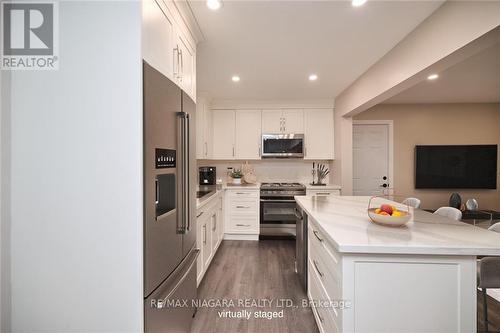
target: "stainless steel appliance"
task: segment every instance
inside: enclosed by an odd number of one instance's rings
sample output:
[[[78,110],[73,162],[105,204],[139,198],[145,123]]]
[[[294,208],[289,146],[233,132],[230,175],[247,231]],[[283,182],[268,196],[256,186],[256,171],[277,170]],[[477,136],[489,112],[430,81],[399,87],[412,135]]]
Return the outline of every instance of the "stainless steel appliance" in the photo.
[[[216,185],[216,167],[199,167],[199,185]]]
[[[295,264],[296,272],[299,276],[299,280],[305,292],[307,292],[307,272],[308,240],[307,242],[308,234],[308,225],[307,214],[297,205],[295,210],[296,218],[296,260]]]
[[[170,307],[171,302],[177,300],[189,300],[197,298],[196,279],[196,259],[199,251],[195,249],[196,233],[194,224],[195,218],[195,186],[190,182],[196,178],[194,139],[194,123],[195,103],[172,82],[144,61],[143,66],[143,86],[144,180],[144,298],[145,332],[189,332],[193,315],[196,309],[190,305],[186,307]]]
[[[306,195],[306,189],[304,185],[297,183],[262,183],[260,190],[260,237],[263,238],[280,236],[293,237],[296,235],[296,222],[295,209],[296,205],[294,196],[302,195]]]
[[[304,134],[263,134],[262,137],[262,154],[261,154],[263,158],[299,158],[304,156]]]

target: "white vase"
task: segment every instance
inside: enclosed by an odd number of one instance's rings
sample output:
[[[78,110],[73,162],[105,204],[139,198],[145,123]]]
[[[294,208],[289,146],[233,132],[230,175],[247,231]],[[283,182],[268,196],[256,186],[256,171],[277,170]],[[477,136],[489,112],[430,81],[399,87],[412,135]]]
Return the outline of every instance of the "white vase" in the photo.
[[[234,183],[232,184],[241,184],[241,178],[233,178],[232,182]]]

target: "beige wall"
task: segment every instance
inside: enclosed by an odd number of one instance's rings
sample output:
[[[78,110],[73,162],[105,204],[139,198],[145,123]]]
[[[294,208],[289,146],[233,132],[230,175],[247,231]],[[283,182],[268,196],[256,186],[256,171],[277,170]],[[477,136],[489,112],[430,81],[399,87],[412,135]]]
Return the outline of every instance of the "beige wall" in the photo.
[[[378,105],[354,117],[355,120],[394,120],[394,177],[395,193],[407,196],[414,196],[422,199],[422,208],[434,208],[447,205],[450,194],[454,190],[414,190],[414,146],[420,144],[500,144],[500,103],[495,104],[436,104]],[[457,190],[464,200],[474,197],[478,200],[480,208],[500,210],[500,177],[497,177],[497,190]]]
[[[351,117],[370,108],[424,80],[429,73],[440,72],[498,42],[500,35],[500,1],[447,1],[404,39],[340,94],[335,99],[335,108],[336,118],[335,131],[336,159],[333,163],[335,182],[343,186],[343,194],[348,195],[352,193],[352,126],[350,121],[341,122],[337,119]]]

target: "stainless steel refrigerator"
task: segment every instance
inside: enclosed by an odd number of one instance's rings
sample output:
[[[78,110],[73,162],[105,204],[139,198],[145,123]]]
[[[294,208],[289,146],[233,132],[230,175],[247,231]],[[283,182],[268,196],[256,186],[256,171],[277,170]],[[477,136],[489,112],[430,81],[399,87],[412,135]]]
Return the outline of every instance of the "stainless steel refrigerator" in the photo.
[[[147,63],[143,61],[143,78],[144,188],[144,300],[145,332],[189,332],[193,316],[196,310],[191,301],[197,297],[196,276],[196,259],[199,252],[195,247],[196,241],[195,214],[195,183],[196,178],[194,118],[195,112],[195,103],[171,81]]]

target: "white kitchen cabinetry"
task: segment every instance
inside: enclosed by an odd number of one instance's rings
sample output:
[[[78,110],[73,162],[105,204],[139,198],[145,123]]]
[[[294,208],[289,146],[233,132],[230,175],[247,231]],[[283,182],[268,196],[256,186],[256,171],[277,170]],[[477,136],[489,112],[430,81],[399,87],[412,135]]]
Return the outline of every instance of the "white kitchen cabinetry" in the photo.
[[[282,110],[262,110],[262,133],[267,134],[277,134],[282,133],[283,126]]]
[[[300,134],[304,134],[304,114],[303,110],[299,109],[290,109],[288,110],[283,110],[283,121],[284,133]]]
[[[212,110],[213,132],[213,154],[212,159],[235,159],[235,110]]]
[[[318,188],[310,189],[312,188],[307,188],[306,191],[306,195],[309,196],[326,196],[337,195],[337,196],[341,195],[340,189],[336,188],[321,188],[321,186],[318,186]]]
[[[166,76],[173,79],[173,55],[172,48],[174,44],[174,27],[172,18],[168,16],[166,10],[161,8],[155,0],[146,0],[142,1],[143,12],[142,39],[143,59]]]
[[[257,187],[251,189],[233,188],[229,188],[226,190],[225,201],[225,239],[248,240],[258,240],[259,230],[260,225],[259,224],[259,188]]]
[[[182,33],[190,30],[183,25],[181,15],[176,8],[172,1],[162,0],[142,0],[142,52],[144,60],[174,82],[194,100],[196,100],[196,43],[193,36]]]
[[[211,201],[197,210],[196,228],[197,236],[197,247],[200,251],[197,261],[197,284],[200,283],[214,256],[220,244],[223,237],[223,230],[224,226],[223,215],[221,214],[222,208],[222,194],[215,194]]]
[[[290,134],[288,133],[297,134],[302,134],[304,131],[304,113],[302,109],[281,109],[277,110],[262,110],[262,133],[267,134]]]
[[[197,159],[207,159],[211,158],[212,154],[212,122],[211,111],[208,104],[208,100],[203,97],[199,97],[197,102],[196,109],[196,155]]]
[[[330,160],[334,159],[334,116],[333,109],[305,109],[304,114],[305,154],[304,159],[326,160]]]
[[[236,159],[260,159],[261,151],[261,128],[262,114],[261,110],[236,110],[235,137],[235,155]]]
[[[174,58],[173,61],[173,68],[174,76],[178,85],[189,95],[195,100],[195,91],[196,93],[195,84],[195,49],[190,42],[178,29],[174,29],[175,37],[175,43],[173,51]]]

